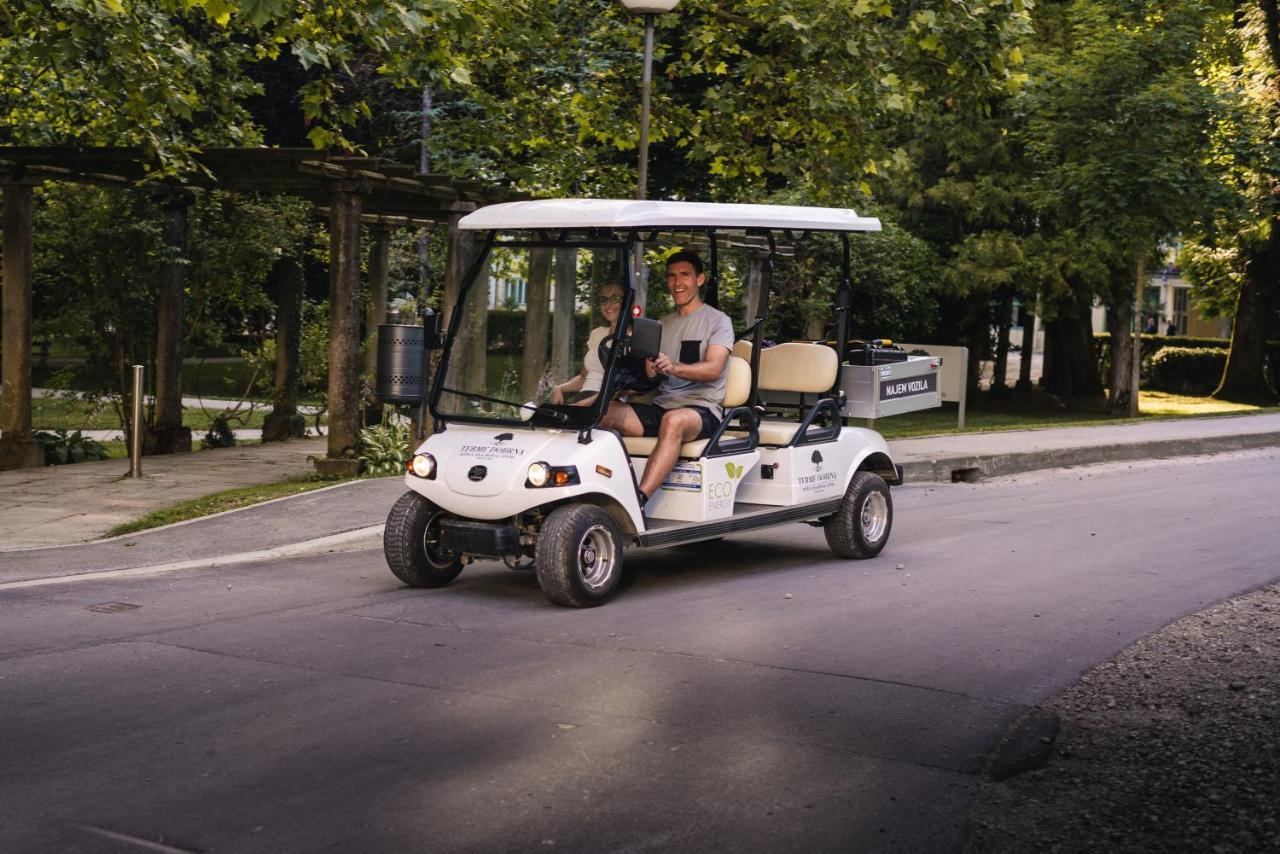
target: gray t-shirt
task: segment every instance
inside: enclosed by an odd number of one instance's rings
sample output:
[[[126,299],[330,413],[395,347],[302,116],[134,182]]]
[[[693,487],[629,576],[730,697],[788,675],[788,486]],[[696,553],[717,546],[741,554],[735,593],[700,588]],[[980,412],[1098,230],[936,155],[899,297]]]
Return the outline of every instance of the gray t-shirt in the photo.
[[[674,362],[689,364],[707,360],[707,345],[719,345],[730,351],[735,343],[731,320],[722,312],[705,304],[689,315],[670,314],[662,318],[661,350]],[[717,380],[706,382],[687,380],[668,375],[661,384],[653,403],[665,409],[696,405],[705,407],[718,417],[722,416],[721,404],[724,398],[728,374],[728,361]]]

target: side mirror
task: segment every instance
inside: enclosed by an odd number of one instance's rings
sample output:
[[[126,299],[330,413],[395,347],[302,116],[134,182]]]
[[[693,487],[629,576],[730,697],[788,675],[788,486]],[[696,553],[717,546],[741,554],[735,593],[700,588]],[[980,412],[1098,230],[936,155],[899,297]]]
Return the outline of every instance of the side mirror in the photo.
[[[423,348],[429,351],[442,349],[444,345],[444,334],[442,322],[443,315],[428,307],[422,311],[423,329]]]

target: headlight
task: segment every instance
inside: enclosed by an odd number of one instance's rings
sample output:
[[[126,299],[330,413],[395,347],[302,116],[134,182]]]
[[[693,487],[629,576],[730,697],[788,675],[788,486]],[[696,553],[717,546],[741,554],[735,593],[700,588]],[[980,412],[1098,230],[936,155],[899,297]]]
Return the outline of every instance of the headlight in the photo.
[[[407,467],[409,472],[420,478],[429,479],[434,479],[436,474],[436,462],[433,456],[428,453],[422,453],[412,457]]]
[[[551,466],[543,462],[535,462],[528,467],[527,474],[526,487],[533,488],[578,485],[580,482],[577,471],[576,466]]]
[[[541,487],[547,484],[551,476],[551,472],[550,468],[547,464],[540,462],[536,462],[531,464],[528,470],[527,476],[529,484],[534,487]]]

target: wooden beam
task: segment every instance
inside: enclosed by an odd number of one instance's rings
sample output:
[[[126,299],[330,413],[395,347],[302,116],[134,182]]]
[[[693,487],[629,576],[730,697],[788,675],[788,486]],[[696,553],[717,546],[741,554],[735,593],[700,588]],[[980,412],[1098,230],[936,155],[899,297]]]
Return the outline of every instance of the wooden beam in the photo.
[[[3,186],[3,267],[2,324],[0,328],[0,344],[3,348],[3,361],[0,370],[0,470],[44,466],[43,449],[31,437],[31,418],[32,258],[32,186],[26,182],[12,182]]]
[[[163,233],[169,256],[163,268],[157,305],[156,338],[156,385],[153,453],[189,452],[191,448],[191,430],[183,426],[182,409],[181,373],[183,349],[184,297],[186,270],[188,207],[190,200],[184,193],[164,196],[161,203]]]
[[[360,194],[344,189],[334,193],[330,208],[330,333],[328,390],[329,425],[327,456],[331,462],[329,470],[338,473],[356,473],[356,465],[339,462],[354,459],[358,444],[360,423],[358,373],[360,244],[362,201]]]

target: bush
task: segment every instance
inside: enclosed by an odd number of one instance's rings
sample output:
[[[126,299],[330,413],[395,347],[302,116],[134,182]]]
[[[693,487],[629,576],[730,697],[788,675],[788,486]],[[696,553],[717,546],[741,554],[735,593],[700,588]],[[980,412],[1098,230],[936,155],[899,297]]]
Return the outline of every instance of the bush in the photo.
[[[209,430],[201,441],[202,448],[206,449],[228,447],[234,447],[236,443],[236,437],[230,423],[231,416],[227,411],[213,417]]]
[[[1151,358],[1149,385],[1153,388],[1175,393],[1201,396],[1211,394],[1217,386],[1222,376],[1228,352],[1228,349],[1213,347],[1164,347]]]
[[[404,473],[410,450],[410,438],[408,425],[386,424],[367,427],[361,431],[358,454],[359,459],[364,462],[364,473],[373,476],[398,475]]]
[[[43,446],[46,465],[59,465],[103,460],[107,458],[105,446],[93,439],[82,436],[81,431],[77,430],[69,434],[66,430],[60,429],[55,431],[34,431],[33,438]]]
[[[1141,339],[1140,384],[1145,387],[1151,382],[1151,371],[1154,358],[1165,349],[1172,348],[1230,350],[1230,338],[1201,338],[1186,336],[1169,336],[1144,334]],[[1274,387],[1280,388],[1280,341],[1266,341],[1266,369],[1269,380]],[[1094,340],[1100,370],[1105,378],[1110,376],[1111,349],[1109,332],[1095,333]],[[1207,393],[1218,387],[1216,379]]]

